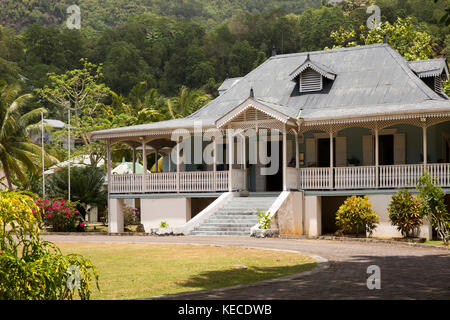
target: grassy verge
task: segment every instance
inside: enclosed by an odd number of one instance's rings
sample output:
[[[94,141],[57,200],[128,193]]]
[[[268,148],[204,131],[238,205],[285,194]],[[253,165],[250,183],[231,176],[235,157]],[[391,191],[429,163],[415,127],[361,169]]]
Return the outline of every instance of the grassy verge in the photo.
[[[432,240],[424,242],[424,244],[433,245],[435,245],[444,246],[444,242],[439,240]]]
[[[93,299],[127,299],[148,297],[192,291],[225,287],[246,283],[255,282],[302,272],[313,269],[316,265],[316,261],[310,257],[294,253],[252,249],[215,247],[210,246],[145,244],[118,243],[57,243],[64,254],[73,253],[81,254],[91,259],[98,268],[100,279],[100,292],[94,290]],[[240,268],[239,264],[248,268]]]

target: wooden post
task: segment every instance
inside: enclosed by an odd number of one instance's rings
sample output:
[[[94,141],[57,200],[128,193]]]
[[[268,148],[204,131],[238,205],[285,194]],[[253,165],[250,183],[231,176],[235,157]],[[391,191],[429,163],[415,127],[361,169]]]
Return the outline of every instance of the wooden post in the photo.
[[[176,150],[177,150],[176,154],[177,153],[176,173],[177,189],[177,193],[181,192],[180,191],[180,143],[181,142],[177,141]]]
[[[212,137],[213,141],[213,178],[213,183],[214,191],[217,191],[217,180],[216,176],[217,166],[217,147],[216,138],[214,137]]]
[[[143,168],[143,181],[142,192],[145,192],[146,190],[146,186],[147,168],[147,158],[146,147],[146,143],[144,142],[143,141],[142,146]]]
[[[424,123],[423,128],[423,161],[425,168],[428,162],[427,155],[427,127]]]
[[[245,135],[241,135],[242,137],[242,146],[243,160],[244,178],[244,190],[247,190],[247,165],[246,144],[246,137]]]
[[[168,172],[171,172],[171,168],[172,164],[171,154],[172,150],[171,149],[168,153],[168,164],[169,164],[168,168]]]
[[[107,168],[108,186],[108,196],[111,191],[111,187],[112,183],[111,178],[111,144],[110,140],[108,140],[107,147]]]
[[[330,164],[329,183],[330,189],[333,189],[334,187],[334,149],[333,132],[331,128],[330,131]]]
[[[158,149],[155,149],[155,173],[158,173],[159,172],[158,155]]]
[[[379,131],[377,126],[374,131],[375,135],[375,164],[376,168],[375,172],[376,176],[376,188],[379,188],[380,182],[379,162]]]
[[[136,174],[136,147],[133,147],[132,156],[132,170],[133,174]]]
[[[296,160],[295,158],[296,162],[296,167],[298,170],[299,166],[299,144],[298,133],[296,133],[295,138],[295,142],[296,146],[295,144]]]
[[[283,177],[283,191],[287,191],[287,140],[286,125],[284,125],[282,135],[282,160],[282,167],[283,173],[282,171]]]
[[[233,140],[234,138],[232,134],[231,129],[229,128],[227,133],[228,137],[228,143],[229,163],[229,178],[228,176],[229,184],[229,192],[231,192],[233,191],[232,184],[232,171],[234,154],[233,150],[234,146]]]

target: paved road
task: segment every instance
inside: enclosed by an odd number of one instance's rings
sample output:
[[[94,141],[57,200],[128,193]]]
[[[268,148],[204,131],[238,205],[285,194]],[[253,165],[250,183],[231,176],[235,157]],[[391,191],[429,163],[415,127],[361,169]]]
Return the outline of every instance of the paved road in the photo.
[[[44,237],[48,240],[56,242],[61,241],[125,242],[172,243],[194,243],[199,244],[256,247],[291,250],[309,254],[321,256],[329,260],[329,267],[314,274],[296,279],[255,285],[244,288],[185,294],[177,299],[361,299],[450,299],[450,252],[446,250],[372,243],[348,242],[316,240],[257,239],[242,237],[195,237],[191,236],[179,237],[76,236],[60,236],[53,235]],[[368,276],[366,268],[371,265],[378,265],[381,270],[381,290],[368,290],[366,283]]]

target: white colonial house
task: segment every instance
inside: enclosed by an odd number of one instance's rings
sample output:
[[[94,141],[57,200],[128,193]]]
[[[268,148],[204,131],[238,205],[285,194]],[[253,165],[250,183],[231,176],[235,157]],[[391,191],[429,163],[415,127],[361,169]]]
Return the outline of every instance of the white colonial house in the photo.
[[[133,163],[141,152],[144,168],[148,168],[147,160],[163,156],[163,170],[138,174],[111,174],[110,152],[108,152],[109,224],[110,232],[121,232],[123,228],[122,199],[137,198],[141,204],[141,219],[147,231],[165,221],[180,233],[202,235],[249,235],[257,223],[256,211],[270,212],[274,219],[272,225],[285,235],[322,235],[336,232],[335,213],[346,197],[353,195],[368,195],[381,220],[373,236],[387,237],[400,235],[388,220],[387,206],[393,193],[400,188],[414,188],[420,176],[427,170],[448,193],[450,189],[450,99],[441,91],[441,81],[449,78],[449,71],[444,59],[408,62],[386,43],[368,46],[295,54],[275,55],[245,76],[226,80],[219,89],[219,96],[203,108],[186,118],[93,132],[92,138],[108,141],[108,145],[126,142],[133,150]],[[430,239],[433,230],[425,224],[420,233]]]

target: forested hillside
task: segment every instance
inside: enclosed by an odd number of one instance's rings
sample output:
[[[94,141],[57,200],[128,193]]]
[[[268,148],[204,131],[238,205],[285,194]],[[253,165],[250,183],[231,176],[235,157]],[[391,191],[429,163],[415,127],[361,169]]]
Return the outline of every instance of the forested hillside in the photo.
[[[131,17],[146,13],[151,13],[163,16],[173,17],[178,21],[196,21],[209,26],[219,23],[233,16],[244,13],[259,13],[268,12],[280,8],[290,13],[299,14],[309,7],[318,8],[323,0],[131,0],[21,0],[2,0],[0,4],[0,24],[6,24],[19,29],[29,24],[40,23],[45,25],[62,23],[66,18],[66,8],[74,4],[79,6],[82,13],[83,25],[97,30],[102,30],[106,27],[116,26],[125,22]]]
[[[68,30],[64,22],[67,17],[66,7],[74,1],[37,0],[9,1],[0,1],[0,18],[3,22],[0,32],[0,77],[10,81],[22,80],[26,90],[43,87],[49,83],[47,73],[52,72],[59,74],[82,66],[80,59],[85,58],[90,62],[102,66],[102,82],[116,93],[128,99],[137,85],[142,86],[141,90],[153,89],[165,97],[177,96],[183,86],[195,89],[214,96],[219,85],[225,78],[242,76],[269,58],[274,46],[278,54],[317,50],[342,44],[333,32],[353,29],[357,44],[362,44],[360,26],[365,26],[369,16],[366,12],[368,4],[375,3],[380,6],[383,22],[395,23],[398,18],[408,18],[411,31],[431,36],[428,41],[432,50],[424,56],[430,59],[450,52],[449,27],[438,22],[450,5],[450,0],[376,0],[370,1],[352,0],[334,5],[321,6],[318,0],[277,1],[265,0],[226,1],[194,0],[190,1],[174,0],[106,0],[102,1],[86,0],[75,1],[81,8],[81,30]]]

